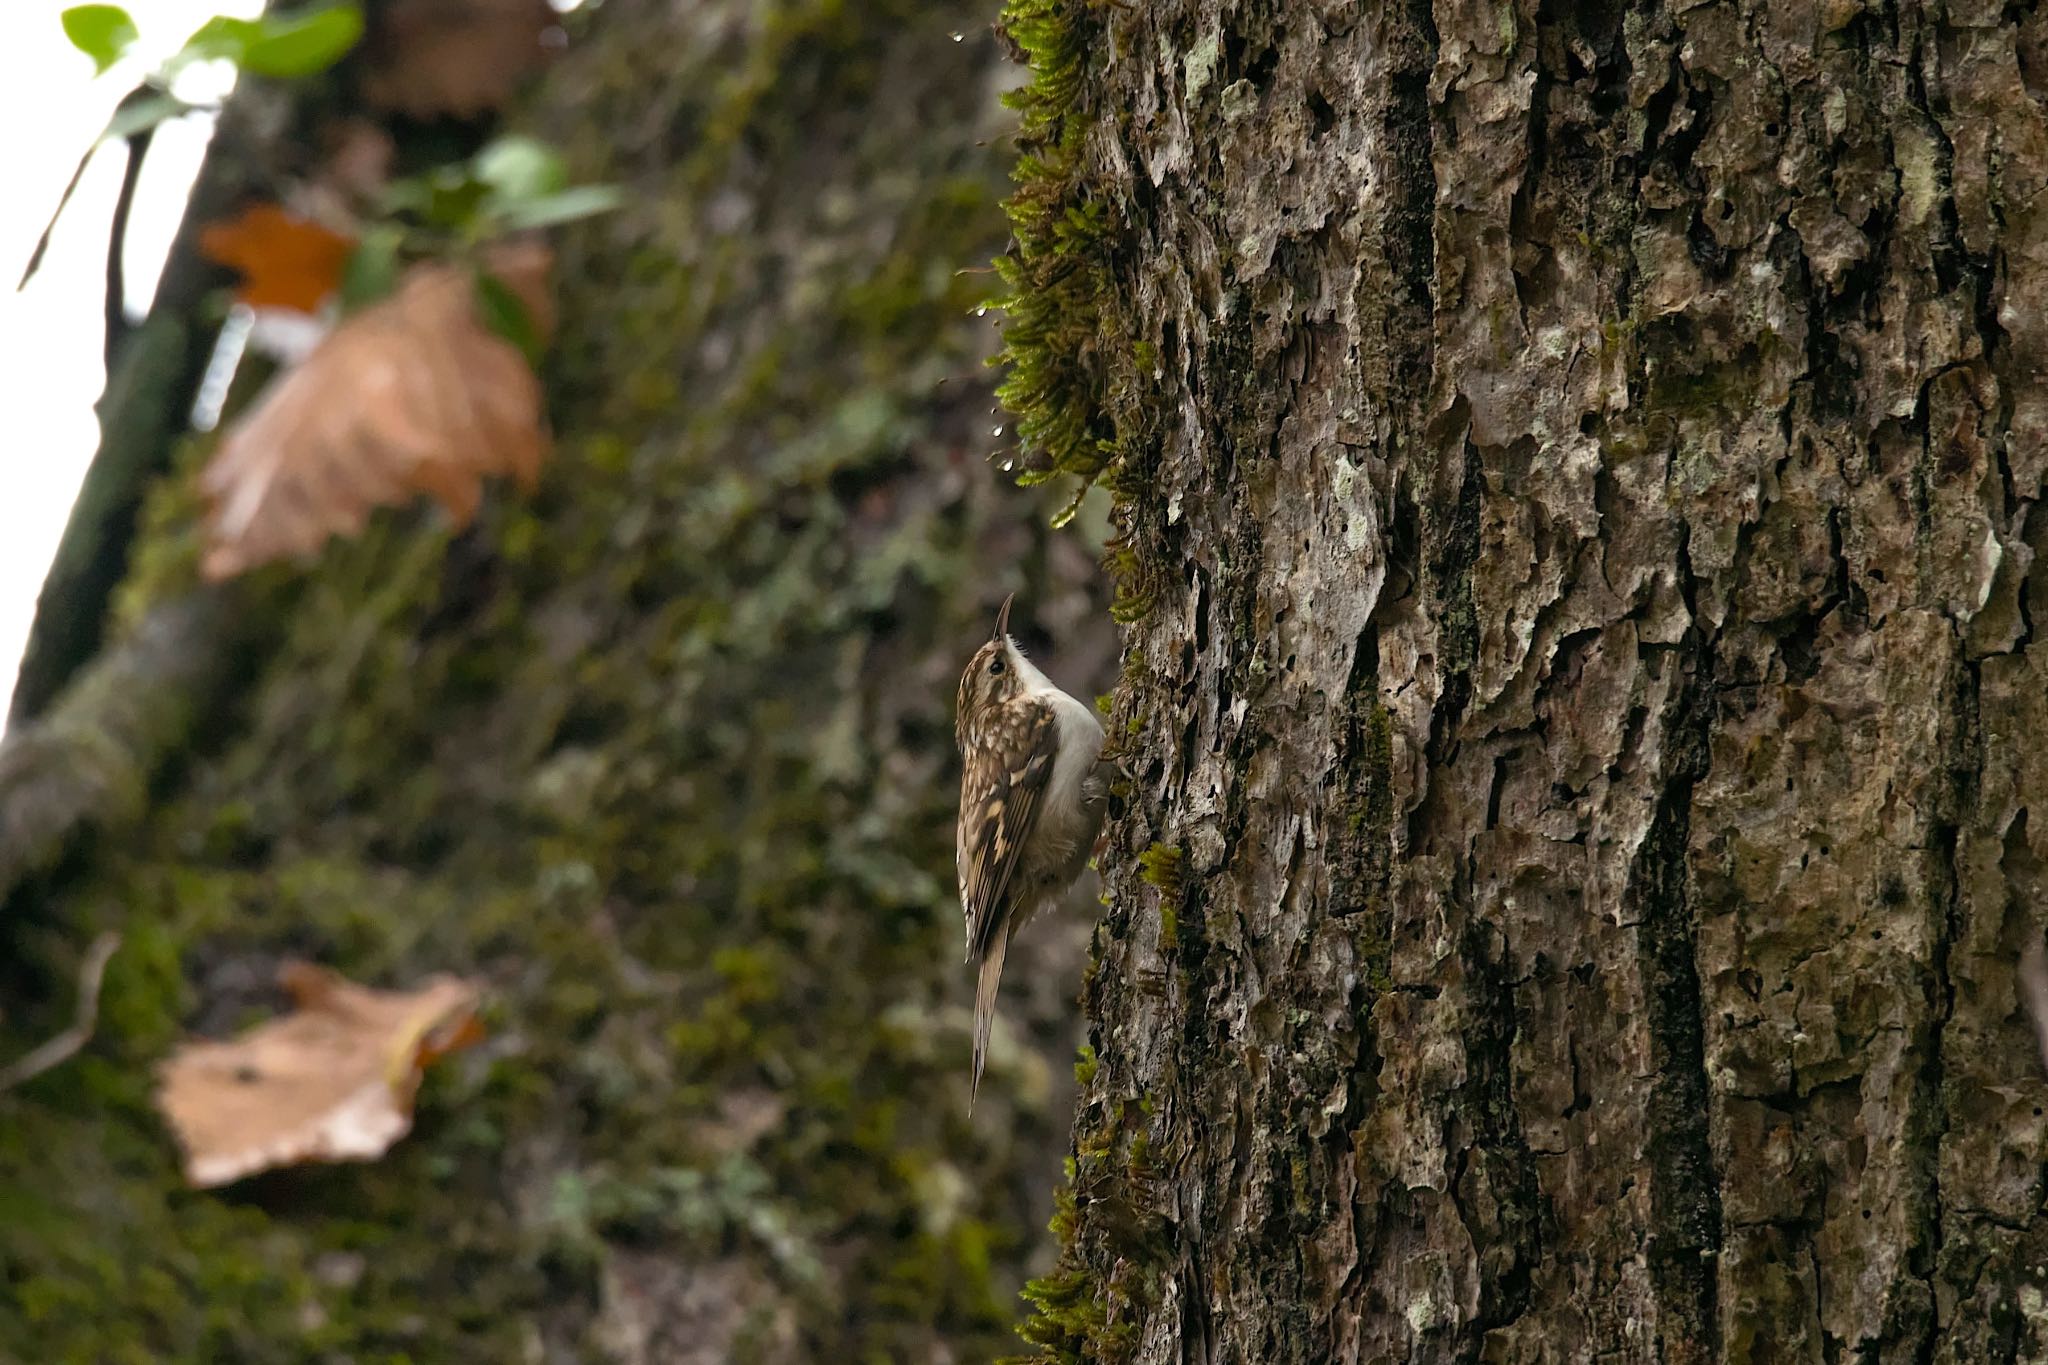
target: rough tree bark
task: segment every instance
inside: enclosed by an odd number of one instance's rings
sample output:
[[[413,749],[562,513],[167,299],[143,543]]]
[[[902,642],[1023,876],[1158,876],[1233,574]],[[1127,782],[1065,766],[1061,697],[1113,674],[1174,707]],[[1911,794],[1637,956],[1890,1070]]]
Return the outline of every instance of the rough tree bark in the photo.
[[[196,440],[148,477],[138,531],[84,538],[80,556],[128,568],[111,605],[67,588],[50,610],[107,612],[107,646],[0,749],[0,1061],[69,1023],[77,959],[100,929],[121,930],[90,1049],[0,1101],[0,1361],[983,1361],[1013,1345],[1014,1286],[1053,1254],[1042,1229],[1065,1130],[1083,923],[1033,933],[1049,965],[1016,969],[981,1109],[966,1122],[968,992],[951,874],[956,670],[1010,588],[1061,644],[1053,672],[1083,694],[1109,680],[1114,643],[1085,541],[1043,532],[1051,506],[989,468],[991,321],[972,316],[1003,234],[1005,87],[1021,78],[975,6],[880,0],[610,0],[571,19],[578,33],[518,120],[567,149],[579,180],[623,183],[630,206],[562,236],[558,341],[546,375],[559,449],[537,500],[500,496],[460,535],[427,510],[387,516],[312,564],[193,596]],[[447,969],[487,980],[491,1039],[430,1075],[415,1133],[378,1164],[278,1172],[216,1194],[179,1189],[173,1145],[148,1108],[152,1066],[186,1028],[223,1033],[280,1005],[271,974],[287,954],[391,986]],[[265,156],[249,141],[293,124],[277,89],[239,93],[217,150],[269,194],[306,148]],[[404,126],[400,140],[445,139],[450,129]]]
[[[1062,1268],[1034,1286],[1044,1358],[1126,1361],[2007,1361],[2048,1359],[2043,1080],[2014,992],[2013,959],[2038,926],[2048,798],[2048,656],[2036,640],[2048,467],[2048,16],[2032,5],[1741,1],[1017,3],[1039,74],[1019,267],[1018,400],[1063,468],[1107,468],[1120,497],[1125,673],[1111,724],[1127,783],[1107,862],[1111,898],[1086,996],[1097,1062],[1077,1115]],[[1033,304],[1079,288],[1085,336],[1057,335]]]

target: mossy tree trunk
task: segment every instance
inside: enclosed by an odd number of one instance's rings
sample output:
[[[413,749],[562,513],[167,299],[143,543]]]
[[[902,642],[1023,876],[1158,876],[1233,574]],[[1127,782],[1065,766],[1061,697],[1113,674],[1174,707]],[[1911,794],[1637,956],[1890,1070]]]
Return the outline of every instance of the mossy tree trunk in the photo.
[[[2048,467],[2048,16],[2033,6],[1649,0],[1627,6],[1519,1],[1063,5],[1027,5],[1043,100],[1036,198],[1103,225],[1087,239],[1026,241],[1026,263],[1084,258],[1101,286],[1084,365],[1032,354],[1041,416],[1080,412],[1058,457],[1079,469],[1106,455],[1125,519],[1126,670],[1112,722],[1127,789],[1106,862],[1112,896],[1087,994],[1097,1065],[1081,1096],[1062,1270],[1036,1286],[1047,1358],[1128,1361],[1983,1362],[2048,1359],[2045,1084],[2013,978],[2044,889],[2048,654],[2036,640]]]
[[[0,1101],[0,1361],[974,1361],[1010,1347],[1015,1285],[1052,1254],[1042,1231],[1066,1122],[1082,927],[1033,935],[1043,969],[1018,968],[976,1121],[966,1121],[968,986],[951,875],[956,671],[1009,589],[1060,643],[1053,672],[1083,694],[1108,681],[1113,641],[1086,541],[1044,531],[1053,501],[1014,490],[992,466],[987,260],[1002,247],[1007,86],[1021,77],[976,6],[873,0],[611,0],[571,19],[576,38],[516,120],[565,147],[579,179],[622,183],[629,206],[561,236],[558,343],[545,375],[559,448],[537,500],[502,493],[459,535],[426,509],[386,516],[306,569],[264,571],[225,594],[192,594],[197,439],[149,487],[102,652],[0,751],[0,1060],[68,1023],[76,964],[97,930],[123,933],[88,1051]],[[218,1194],[182,1191],[171,1140],[150,1111],[151,1067],[187,1028],[221,1033],[279,1007],[272,971],[290,954],[387,986],[448,969],[487,981],[491,1039],[434,1070],[415,1132],[379,1163],[272,1173]]]

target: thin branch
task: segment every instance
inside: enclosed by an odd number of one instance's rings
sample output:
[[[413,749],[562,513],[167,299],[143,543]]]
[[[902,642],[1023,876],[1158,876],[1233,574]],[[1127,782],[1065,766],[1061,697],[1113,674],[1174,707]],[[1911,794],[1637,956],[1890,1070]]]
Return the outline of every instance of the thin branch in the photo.
[[[92,1038],[96,1025],[102,981],[108,963],[121,942],[119,934],[104,931],[94,941],[86,953],[79,972],[77,1012],[72,1025],[0,1071],[0,1093],[4,1093],[56,1067],[78,1053]]]
[[[57,222],[78,188],[88,164],[100,145],[96,141],[80,158],[50,217],[38,239],[16,287],[18,292],[25,289],[39,269],[53,237]]]
[[[111,138],[103,132],[85,149],[35,245],[30,258],[16,287],[18,292],[26,287],[39,269],[50,245],[59,220],[76,192],[93,157]],[[138,147],[133,134],[126,137],[129,149],[129,164],[113,229],[115,251],[124,232],[127,204],[133,193],[133,182],[139,169],[141,153],[147,142],[147,129],[142,132],[143,144]],[[132,90],[117,103],[109,132],[117,125],[123,113],[151,100],[164,100],[168,97],[146,83]]]
[[[251,129],[266,106],[245,93],[225,108],[189,196],[186,212],[165,262],[148,315],[128,331],[97,407],[102,438],[44,584],[19,672],[9,718],[17,726],[46,712],[76,673],[102,649],[109,596],[126,571],[129,547],[145,489],[169,466],[173,449],[188,430],[192,403],[212,349],[213,329],[205,323],[204,298],[228,278],[227,270],[201,256],[197,244],[205,224],[223,216],[251,193],[254,168],[269,164],[272,121],[264,121],[261,135]],[[5,853],[0,849],[0,883],[6,882]],[[5,811],[0,809],[0,843],[4,843]]]
[[[145,159],[154,137],[153,125],[126,138],[127,157],[122,181],[111,219],[105,271],[104,326],[103,354],[109,371],[114,366],[117,349],[130,330],[125,297],[125,250],[128,225],[135,193]]]
[[[153,607],[121,641],[103,650],[60,694],[49,711],[30,722],[14,724],[0,740],[0,916],[9,913],[9,897],[23,882],[53,866],[88,831],[110,829],[138,816],[146,806],[151,779],[195,736],[250,664],[251,613],[236,606],[231,592],[203,589]]]

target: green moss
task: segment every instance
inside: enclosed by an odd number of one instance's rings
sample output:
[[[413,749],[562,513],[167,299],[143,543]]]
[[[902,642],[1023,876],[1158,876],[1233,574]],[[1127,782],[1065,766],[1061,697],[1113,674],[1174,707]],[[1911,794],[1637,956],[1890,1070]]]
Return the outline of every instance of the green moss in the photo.
[[[1150,1118],[1150,1106],[1131,1107],[1120,1100],[1105,1107],[1094,1106],[1077,1119],[1074,1154],[1067,1164],[1068,1185],[1057,1194],[1050,1229],[1060,1242],[1060,1258],[1052,1271],[1031,1281],[1022,1293],[1032,1311],[1018,1333],[1037,1350],[1005,1365],[1117,1365],[1133,1358],[1137,1345],[1137,1307],[1157,1300],[1160,1268],[1172,1259],[1171,1233],[1162,1220],[1114,1194],[1118,1188],[1155,1179],[1157,1169],[1149,1135],[1139,1120]],[[1106,1280],[1097,1267],[1115,1267]]]
[[[1114,597],[1111,606],[1111,616],[1120,623],[1129,624],[1142,620],[1150,613],[1157,600],[1157,593],[1152,587],[1136,552],[1127,545],[1113,547],[1104,562],[1115,578]]]
[[[1178,906],[1184,887],[1182,865],[1184,852],[1180,848],[1154,843],[1139,854],[1139,871],[1142,880],[1159,891],[1160,943],[1162,950],[1170,951],[1178,946],[1179,938]]]
[[[1182,883],[1181,865],[1184,851],[1177,847],[1154,843],[1141,853],[1139,859],[1141,877],[1146,883],[1159,889],[1165,896],[1178,896]]]
[[[1362,822],[1361,837],[1366,864],[1367,902],[1363,907],[1365,930],[1362,958],[1365,983],[1376,997],[1392,988],[1389,925],[1392,912],[1385,901],[1392,874],[1392,827],[1394,812],[1392,781],[1392,722],[1388,710],[1376,702],[1367,718],[1367,749],[1364,759],[1365,789],[1354,817]]]
[[[205,503],[198,490],[198,472],[215,447],[214,438],[193,436],[177,444],[168,472],[150,485],[138,517],[138,530],[128,571],[111,598],[112,618],[117,632],[132,629],[153,604],[179,595],[198,585]]]
[[[717,1257],[821,1359],[991,1359],[1009,1340],[1012,1291],[1037,1243],[1045,1132],[967,1126],[957,911],[950,888],[952,797],[925,775],[950,749],[949,696],[902,697],[904,671],[958,668],[950,625],[1017,509],[957,479],[957,434],[987,420],[988,389],[934,381],[968,369],[983,337],[967,313],[987,279],[958,273],[999,249],[1001,165],[973,142],[985,79],[963,79],[949,30],[975,27],[972,12],[839,0],[744,16],[745,54],[667,44],[651,70],[645,16],[605,17],[549,77],[571,94],[579,179],[632,181],[645,213],[580,225],[565,244],[561,329],[546,377],[560,448],[532,502],[493,498],[460,534],[430,508],[394,510],[304,568],[280,568],[251,599],[275,622],[275,645],[135,828],[93,851],[0,944],[11,982],[0,1053],[10,1057],[66,1022],[78,950],[103,926],[124,931],[88,1053],[0,1102],[0,1279],[23,1312],[0,1314],[0,1359],[47,1361],[510,1361],[545,1334],[571,1356],[598,1352],[608,1270],[624,1255],[692,1271]],[[182,1033],[231,1031],[277,1008],[270,975],[291,954],[388,986],[447,969],[488,980],[491,1042],[430,1072],[413,1133],[378,1163],[282,1171],[217,1194],[185,1192],[149,1095],[153,1067]],[[129,620],[193,578],[196,441],[157,490],[122,601]],[[854,198],[844,223],[825,221],[810,169],[842,167]],[[703,204],[728,191],[755,206],[742,229],[707,230]],[[884,69],[918,86],[864,105]]]
[[[1363,781],[1360,797],[1348,803],[1346,818],[1351,831],[1372,843],[1384,841],[1390,834],[1393,809],[1392,776],[1392,731],[1391,714],[1376,698],[1367,712],[1363,729],[1364,745],[1359,768]]]
[[[1028,1282],[1021,1295],[1032,1310],[1017,1334],[1037,1349],[1029,1355],[1006,1358],[1002,1365],[1100,1365],[1128,1360],[1136,1347],[1135,1324],[1111,1321],[1112,1297],[1080,1263],[1078,1240],[1082,1223],[1075,1191],[1079,1169],[1075,1158],[1067,1161],[1067,1184],[1055,1194],[1055,1212],[1049,1227],[1061,1246],[1061,1260],[1053,1270]]]
[[[1096,1291],[1092,1277],[1076,1269],[1061,1269],[1031,1280],[1022,1294],[1033,1310],[1019,1335],[1038,1349],[1031,1355],[1012,1358],[1013,1365],[1093,1365],[1128,1360],[1136,1349],[1136,1323],[1111,1323],[1107,1298]]]
[[[1090,184],[1083,151],[1089,125],[1086,74],[1100,43],[1101,27],[1091,0],[1008,0],[1001,25],[1027,56],[1031,81],[1005,98],[1021,115],[1015,192],[1005,204],[1015,238],[1015,248],[995,262],[1008,293],[998,302],[1007,315],[1000,361],[1008,371],[997,395],[1016,419],[1016,433],[1029,461],[1026,482],[1072,474],[1086,486],[1116,464],[1119,444],[1109,412],[1110,319],[1104,304],[1113,290],[1110,248],[1117,228],[1113,209]]]

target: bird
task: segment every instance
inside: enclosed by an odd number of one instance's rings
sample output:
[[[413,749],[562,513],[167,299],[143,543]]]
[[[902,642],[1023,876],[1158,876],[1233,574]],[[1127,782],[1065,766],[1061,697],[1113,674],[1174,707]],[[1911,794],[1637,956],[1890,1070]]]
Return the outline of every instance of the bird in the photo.
[[[964,763],[956,843],[958,883],[965,925],[966,961],[977,965],[970,1115],[984,1067],[1002,970],[1011,938],[1047,904],[1062,896],[1084,872],[1103,818],[1108,787],[1100,772],[1104,732],[1092,709],[1051,682],[1024,654],[1007,632],[1014,592],[1003,602],[992,635],[975,653],[960,678],[955,730]]]

